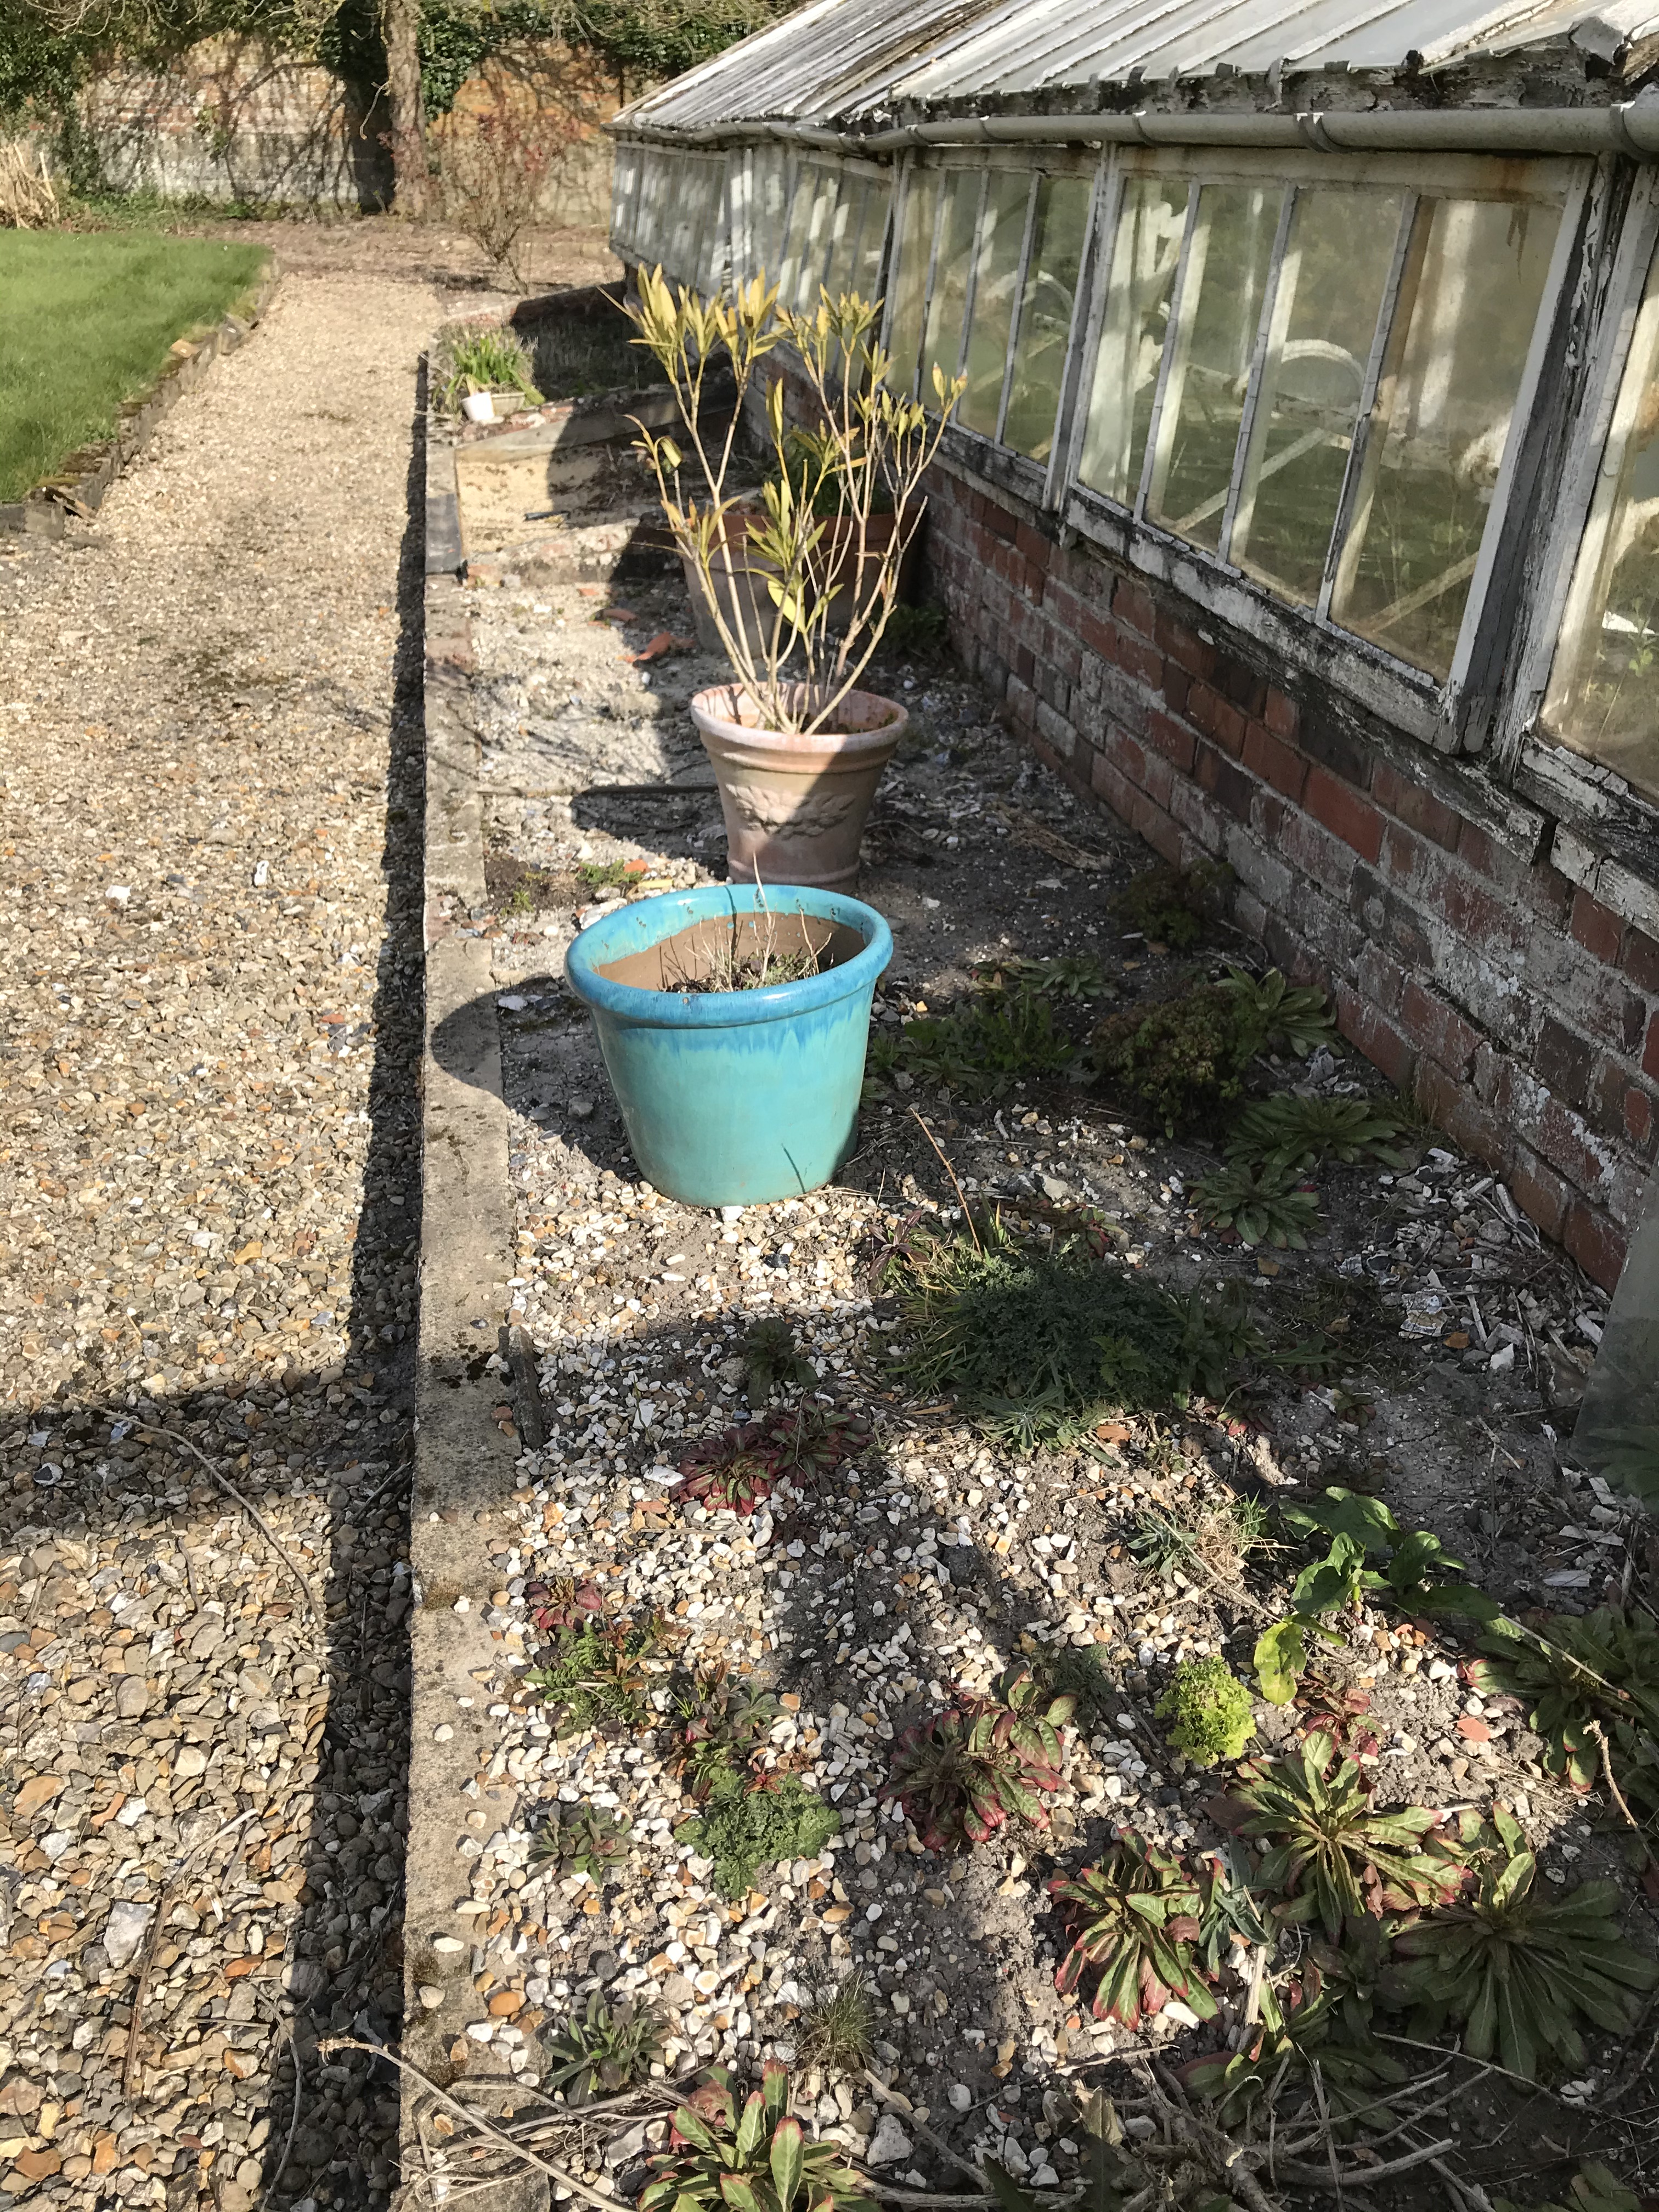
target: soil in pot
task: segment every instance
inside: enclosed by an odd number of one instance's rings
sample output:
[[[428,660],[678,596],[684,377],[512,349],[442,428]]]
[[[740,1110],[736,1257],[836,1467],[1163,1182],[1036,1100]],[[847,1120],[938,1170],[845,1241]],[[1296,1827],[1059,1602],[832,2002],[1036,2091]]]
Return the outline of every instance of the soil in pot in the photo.
[[[640,988],[679,994],[722,994],[773,988],[831,970],[860,954],[865,941],[854,929],[805,914],[769,914],[707,918],[636,953],[599,967],[597,972],[611,981]]]

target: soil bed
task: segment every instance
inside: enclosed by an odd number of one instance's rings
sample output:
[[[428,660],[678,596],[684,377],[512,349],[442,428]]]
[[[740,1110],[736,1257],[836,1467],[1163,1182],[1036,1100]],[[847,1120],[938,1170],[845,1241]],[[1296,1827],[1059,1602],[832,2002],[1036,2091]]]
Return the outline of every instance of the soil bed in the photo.
[[[980,1101],[900,1071],[866,1107],[860,1151],[830,1189],[726,1218],[678,1207],[638,1182],[586,1021],[562,982],[562,952],[580,920],[624,892],[586,886],[631,861],[641,892],[706,882],[724,863],[719,811],[686,702],[724,672],[696,650],[679,581],[479,591],[473,703],[483,744],[493,908],[450,919],[494,943],[520,1238],[512,1311],[536,1347],[548,1435],[493,1534],[503,1665],[476,1693],[497,1729],[455,1819],[459,1886],[476,1900],[477,2018],[452,2054],[458,2066],[537,2081],[549,2038],[594,1996],[664,2008],[665,2078],[687,2083],[713,2060],[753,2077],[767,2053],[794,2060],[806,2107],[884,2187],[967,2188],[948,2159],[994,2156],[1037,2188],[1078,2179],[1085,2148],[1071,2092],[1099,2085],[1145,2108],[1149,2053],[1180,2061],[1227,2044],[1246,1992],[1224,1974],[1220,2021],[1194,2028],[1170,2010],[1132,2034],[1054,1985],[1066,1940],[1045,1883],[1099,1859],[1117,1826],[1188,1856],[1225,1842],[1212,1811],[1227,1774],[1189,1766],[1156,1712],[1180,1661],[1221,1653],[1248,1681],[1264,1608],[1304,1561],[1158,1565],[1148,1532],[1251,1498],[1276,1509],[1338,1486],[1385,1499],[1405,1529],[1429,1529],[1505,1605],[1577,1612],[1596,1602],[1640,1543],[1616,1503],[1571,1473],[1571,1405],[1606,1301],[1522,1220],[1500,1185],[1426,1127],[1406,1133],[1407,1165],[1322,1168],[1320,1221],[1305,1250],[1267,1252],[1203,1227],[1190,1195],[1219,1155],[1136,1118],[1097,1084],[1016,1079]],[[865,684],[905,702],[911,726],[877,798],[858,894],[890,919],[896,952],[875,1002],[878,1034],[969,1000],[975,963],[1091,956],[1106,995],[1060,1014],[1061,1028],[1160,1000],[1246,949],[1219,926],[1182,953],[1127,930],[1113,899],[1153,857],[1111,818],[1081,804],[1000,727],[987,695],[945,656],[890,652]],[[1046,1242],[1094,1220],[1117,1267],[1178,1291],[1238,1290],[1273,1344],[1319,1338],[1336,1359],[1316,1381],[1269,1373],[1227,1400],[1109,1421],[1078,1445],[1026,1451],[902,1380],[908,1327],[872,1259],[921,1221],[948,1226],[963,1194]],[[1523,1713],[1474,1698],[1457,1672],[1471,1637],[1368,1607],[1318,1658],[1295,1705],[1254,1705],[1256,1753],[1284,1749],[1350,1698],[1349,1740],[1382,1806],[1510,1808],[1540,1854],[1542,1888],[1611,1875],[1631,1942],[1651,1952],[1656,1934],[1605,1802],[1553,1781]],[[1091,1689],[1071,1725],[1048,1831],[1012,1821],[967,1855],[939,1858],[883,1793],[902,1732],[1016,1663]],[[779,1701],[759,1764],[835,1809],[837,1833],[721,1894],[721,1869],[678,1832],[702,1811],[674,1770],[671,1694],[711,1666]],[[1534,2094],[1468,2069],[1447,2159],[1491,2192],[1563,2196],[1586,2143],[1639,2186],[1649,2138],[1597,2107],[1629,2052],[1595,2036],[1578,2081]],[[817,1486],[778,1484],[748,1517],[678,1496],[690,1449],[766,1409],[748,1394],[746,1334],[781,1316],[813,1375],[807,1398],[851,1417],[864,1442]],[[646,1662],[652,1724],[572,1728],[526,1679],[553,1644],[543,1592],[574,1583],[617,1620],[662,1623]],[[823,1994],[857,1972],[872,1992],[875,2081],[812,2058]],[[629,1820],[627,1850],[599,1880],[534,1854],[550,1816],[586,1806]],[[1325,1052],[1254,1064],[1251,1092],[1370,1096],[1382,1087],[1363,1061]],[[1369,2202],[1413,2206],[1454,2187],[1425,2166],[1377,2185]],[[641,2142],[605,2164],[593,2133],[585,2170],[606,2191],[632,2188]],[[1331,2201],[1316,2187],[1280,2179],[1279,2201]]]

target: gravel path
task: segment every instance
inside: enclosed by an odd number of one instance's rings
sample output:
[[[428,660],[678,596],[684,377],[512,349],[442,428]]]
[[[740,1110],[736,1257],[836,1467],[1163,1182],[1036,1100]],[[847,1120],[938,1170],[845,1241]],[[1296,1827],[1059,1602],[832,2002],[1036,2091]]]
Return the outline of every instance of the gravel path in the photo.
[[[389,2081],[314,2054],[319,2035],[392,2027],[398,2002],[407,1589],[403,1510],[419,1199],[414,1068],[419,1011],[418,629],[418,550],[404,538],[419,351],[442,309],[425,280],[316,270],[289,276],[264,329],[179,405],[99,519],[60,548],[0,555],[0,1040],[5,1097],[0,1177],[8,1232],[0,1307],[0,2198],[34,2205],[385,2203],[398,2111]],[[295,2048],[305,2082],[290,2142]]]

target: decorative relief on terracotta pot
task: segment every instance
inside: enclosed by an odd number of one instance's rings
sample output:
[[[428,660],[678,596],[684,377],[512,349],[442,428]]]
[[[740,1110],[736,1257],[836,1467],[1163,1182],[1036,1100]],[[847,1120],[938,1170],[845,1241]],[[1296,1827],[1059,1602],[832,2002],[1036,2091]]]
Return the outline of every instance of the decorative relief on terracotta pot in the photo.
[[[774,836],[816,836],[836,830],[861,804],[867,805],[867,796],[854,792],[823,793],[803,797],[799,802],[788,802],[781,793],[764,787],[731,784],[726,793],[746,825]]]

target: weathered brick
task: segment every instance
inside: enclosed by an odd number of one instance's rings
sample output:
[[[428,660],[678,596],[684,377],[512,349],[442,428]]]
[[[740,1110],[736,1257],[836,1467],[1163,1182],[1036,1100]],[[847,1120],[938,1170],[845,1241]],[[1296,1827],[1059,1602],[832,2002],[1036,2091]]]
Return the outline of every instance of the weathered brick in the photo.
[[[1207,684],[1194,681],[1189,687],[1187,712],[1194,726],[1211,737],[1236,759],[1243,753],[1246,720],[1239,709]]]
[[[1016,726],[1028,732],[1036,727],[1037,699],[1032,687],[1016,674],[1011,674],[1007,683],[1006,703]]]
[[[1406,982],[1404,970],[1374,943],[1365,944],[1356,962],[1355,981],[1360,992],[1376,1006],[1390,1016],[1398,1013]]]
[[[1572,936],[1596,958],[1609,965],[1617,965],[1620,958],[1626,925],[1582,887],[1576,888],[1573,896],[1569,924]]]
[[[1199,785],[1214,796],[1218,803],[1241,822],[1249,820],[1252,798],[1257,788],[1252,779],[1213,746],[1206,744],[1198,747],[1193,769]]]
[[[1560,1232],[1561,1241],[1570,1255],[1590,1279],[1609,1291],[1614,1288],[1622,1272],[1626,1249],[1626,1237],[1606,1213],[1581,1201],[1571,1206]]]
[[[1516,1144],[1504,1177],[1511,1194],[1522,1212],[1547,1237],[1558,1239],[1574,1195],[1560,1176],[1523,1144]]]
[[[1231,654],[1218,653],[1212,681],[1217,691],[1246,719],[1261,718],[1266,705],[1267,682],[1251,665]]]
[[[1045,701],[1039,700],[1036,708],[1036,723],[1037,730],[1060,758],[1069,760],[1075,752],[1077,739],[1075,729],[1061,713],[1057,711]]]
[[[1401,1007],[1401,1025],[1408,1037],[1462,1084],[1471,1080],[1475,1052],[1482,1041],[1480,1032],[1414,975],[1405,984]]]
[[[1150,642],[1155,635],[1156,611],[1150,595],[1144,586],[1125,577],[1120,577],[1115,586],[1112,598],[1112,611],[1115,621],[1121,626],[1126,626]]]
[[[1373,775],[1370,793],[1379,806],[1447,851],[1455,850],[1464,818],[1420,784],[1407,779],[1387,762],[1378,762]]]
[[[1651,995],[1659,995],[1659,942],[1632,927],[1626,940],[1623,957],[1624,970],[1636,989]]]
[[[1614,1160],[1613,1150],[1605,1139],[1599,1138],[1582,1115],[1558,1097],[1547,1096],[1528,1135],[1535,1149],[1577,1190],[1593,1198],[1601,1196]]]
[[[1138,795],[1130,817],[1133,828],[1171,866],[1178,866],[1182,847],[1182,832],[1173,819],[1143,793]]]
[[[1279,835],[1279,848],[1290,865],[1303,869],[1316,884],[1346,899],[1358,863],[1352,848],[1302,810],[1288,810]]]
[[[1252,722],[1247,726],[1243,755],[1244,767],[1294,802],[1301,799],[1308,772],[1307,763],[1292,747],[1279,739],[1263,722]]]
[[[1383,819],[1375,806],[1321,766],[1309,769],[1303,802],[1312,815],[1369,861],[1376,861],[1382,845]]]
[[[1302,714],[1297,742],[1301,750],[1338,778],[1362,792],[1369,788],[1376,757],[1370,749],[1327,717]]]
[[[1082,615],[1079,623],[1079,635],[1084,647],[1091,653],[1115,664],[1118,655],[1118,634],[1111,621],[1090,610]]]
[[[1209,678],[1217,660],[1216,647],[1205,641],[1166,611],[1160,609],[1155,614],[1152,637],[1170,659],[1189,676],[1205,679]]]
[[[1589,1094],[1596,1051],[1588,1040],[1565,1026],[1552,1014],[1545,1014],[1534,1048],[1534,1066],[1538,1077],[1552,1091],[1577,1108],[1585,1105]]]
[[[1275,687],[1270,686],[1267,690],[1261,717],[1275,736],[1287,742],[1294,741],[1297,737],[1300,716],[1297,706],[1287,695]]]
[[[1399,1030],[1376,1008],[1346,983],[1339,981],[1334,995],[1338,1030],[1397,1087],[1405,1088],[1411,1081],[1416,1058],[1413,1047]]]
[[[1159,693],[1164,663],[1155,647],[1131,629],[1119,626],[1116,657],[1118,665],[1154,693]]]
[[[1018,524],[1015,534],[1015,542],[1018,549],[1033,567],[1046,573],[1053,546],[1053,540],[1029,523],[1022,521]]]
[[[1150,742],[1182,773],[1191,773],[1194,764],[1197,740],[1193,731],[1167,714],[1153,709],[1149,718],[1147,732]]]

